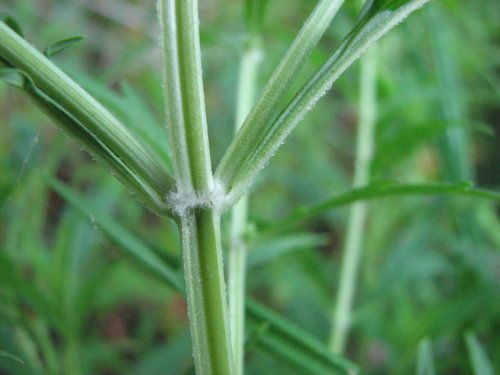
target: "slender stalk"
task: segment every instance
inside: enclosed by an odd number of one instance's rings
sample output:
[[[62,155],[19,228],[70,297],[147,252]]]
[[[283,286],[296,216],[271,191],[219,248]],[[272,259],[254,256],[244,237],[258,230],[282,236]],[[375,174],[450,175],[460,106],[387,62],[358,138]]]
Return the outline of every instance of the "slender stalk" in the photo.
[[[0,21],[0,78],[24,90],[36,104],[60,126],[78,140],[93,155],[105,162],[114,174],[136,194],[138,198],[161,214],[168,214],[169,210],[163,198],[173,188],[173,180],[159,163],[139,141],[108,111],[45,56],[38,51],[6,24]]]
[[[223,183],[229,192],[234,186],[234,178],[238,173],[239,169],[254,150],[254,141],[262,139],[265,135],[270,124],[270,120],[280,111],[284,96],[306,60],[330,24],[344,0],[320,0],[300,31],[285,55],[281,60],[240,130],[235,137],[217,168],[216,175]]]
[[[352,313],[352,307],[356,286],[356,280],[360,264],[363,236],[368,207],[366,202],[356,202],[351,206],[345,246],[341,268],[339,288],[333,318],[333,324],[330,343],[331,349],[336,353],[341,354],[344,350],[350,326],[350,320]],[[353,180],[354,189],[369,184],[370,174],[370,165],[372,157],[374,144],[374,129],[376,113],[376,48],[370,50],[361,62],[361,71],[359,112],[360,116],[358,126],[354,182]]]
[[[250,122],[254,112],[258,111],[260,99],[242,128],[231,143],[217,168],[216,175],[227,190],[227,196],[225,200],[227,204],[237,201],[253,182],[258,174],[267,164],[272,157],[302,119],[331,88],[333,84],[347,68],[363,54],[372,45],[387,32],[398,24],[414,11],[426,4],[430,0],[407,0],[403,1],[375,1],[367,2],[368,7],[362,18],[355,27],[347,36],[337,50],[329,59],[303,86],[294,97],[275,118],[271,112],[266,112],[266,117],[255,124]],[[286,63],[295,66],[293,57],[289,62],[285,56]],[[310,24],[308,20],[303,30]],[[265,96],[266,88],[261,96]],[[250,129],[253,125],[256,129]]]
[[[249,197],[244,195],[241,200],[235,204],[231,212],[231,224],[229,258],[228,284],[230,324],[234,357],[235,375],[242,375],[244,371],[245,307],[245,291],[247,248],[244,237],[247,223],[247,216]],[[241,57],[240,64],[239,82],[236,111],[235,132],[239,129],[250,110],[253,103],[256,90],[257,73],[262,53],[258,35],[252,35],[247,42]]]
[[[160,22],[162,30],[162,47],[164,66],[164,85],[168,129],[171,134],[174,165],[177,176],[177,192],[186,195],[191,194],[195,191],[209,191],[213,189],[213,181],[210,160],[202,78],[201,57],[198,26],[197,0],[160,0]]]
[[[116,158],[121,160],[136,174],[159,194],[167,194],[173,182],[156,160],[149,153],[112,114],[75,82],[41,53],[33,47],[6,24],[0,21],[0,57],[12,67],[18,69],[28,75],[39,89],[51,100],[62,108],[74,119],[83,125],[90,136],[94,137],[108,149]]]
[[[200,375],[232,375],[232,360],[227,313],[227,304],[222,262],[219,209],[211,169],[202,78],[198,22],[198,4],[196,0],[159,0],[159,17],[161,29],[161,43],[164,65],[164,89],[168,127],[172,144],[172,150],[177,182],[177,192],[167,197],[178,217],[182,238],[183,256],[190,327],[192,338],[196,373]]]

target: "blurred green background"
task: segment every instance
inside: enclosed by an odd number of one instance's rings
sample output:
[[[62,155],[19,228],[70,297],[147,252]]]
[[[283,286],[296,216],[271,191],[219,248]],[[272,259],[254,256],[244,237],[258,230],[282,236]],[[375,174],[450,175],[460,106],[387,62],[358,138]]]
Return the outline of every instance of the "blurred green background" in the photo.
[[[186,307],[182,297],[131,260],[92,214],[83,215],[53,189],[50,180],[55,177],[81,194],[80,202],[137,237],[172,265],[180,264],[179,238],[174,224],[143,209],[115,179],[53,125],[22,93],[1,83],[0,92],[0,374],[135,374],[192,374]],[[368,374],[416,374],[418,359],[429,345],[438,374],[473,374],[474,352],[485,366],[500,370],[500,225],[498,204],[484,199],[440,195],[384,198],[370,202],[368,222],[364,235],[363,258],[347,355]],[[466,1],[439,0],[414,15],[383,39],[378,50],[376,149],[371,172],[373,181],[392,180],[404,182],[473,181],[477,186],[500,191],[500,37],[498,0]],[[325,342],[328,338],[347,219],[347,208],[329,211],[291,229],[270,230],[299,207],[313,205],[351,188],[356,132],[359,64],[355,64],[305,120],[268,166],[252,191],[248,240],[251,248],[247,292]],[[27,39],[39,48],[66,37],[85,34],[88,38],[52,59],[107,106],[170,166],[163,120],[160,63],[154,2],[139,0],[2,0],[0,9],[18,18]],[[200,5],[205,88],[214,167],[232,138],[239,57],[244,37],[242,0],[201,0]],[[264,58],[259,77],[261,88],[312,8],[316,1],[269,0],[263,26]],[[354,23],[358,7],[347,1],[299,78],[301,83],[327,59]],[[297,374],[301,372],[252,347],[247,356],[247,374]]]

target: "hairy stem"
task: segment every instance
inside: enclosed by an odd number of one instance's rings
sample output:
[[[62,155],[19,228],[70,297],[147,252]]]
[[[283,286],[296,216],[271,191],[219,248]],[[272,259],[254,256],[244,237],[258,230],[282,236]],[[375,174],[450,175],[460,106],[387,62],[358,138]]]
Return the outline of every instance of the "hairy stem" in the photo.
[[[234,180],[245,161],[254,151],[255,143],[260,141],[266,134],[271,121],[280,110],[282,105],[282,100],[308,57],[321,38],[344,1],[340,0],[320,0],[300,31],[285,55],[281,60],[249,115],[235,137],[217,168],[216,175],[224,184],[228,191],[233,190]],[[244,193],[241,188],[239,193]]]
[[[222,263],[222,255],[220,239],[220,221],[218,207],[213,203],[215,191],[211,168],[203,88],[198,22],[198,2],[194,0],[159,0],[159,17],[161,29],[161,43],[164,65],[164,90],[167,122],[171,140],[177,186],[176,198],[171,200],[172,208],[177,214],[182,236],[183,258],[186,283],[189,320],[192,339],[196,373],[200,375],[232,375],[232,359],[229,333],[226,295]],[[183,205],[182,209],[176,206],[179,202]]]
[[[232,375],[231,360],[227,322],[227,308],[220,241],[220,216],[211,210],[192,210],[181,219],[181,226],[184,266],[187,294],[189,319],[192,339],[196,373],[200,375]]]
[[[137,193],[153,203],[159,211],[166,211],[161,208],[164,196],[172,189],[173,180],[150,154],[116,118],[81,87],[41,53],[32,46],[6,24],[0,21],[0,69],[19,75],[24,74],[30,81],[27,91],[34,101],[61,126],[97,155],[109,163],[110,167]]]

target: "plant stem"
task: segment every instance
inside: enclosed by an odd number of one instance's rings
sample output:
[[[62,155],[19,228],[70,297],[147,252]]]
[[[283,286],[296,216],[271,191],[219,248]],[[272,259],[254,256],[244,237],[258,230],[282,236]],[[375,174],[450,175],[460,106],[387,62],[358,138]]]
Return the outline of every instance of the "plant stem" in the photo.
[[[12,67],[21,71],[28,75],[39,89],[51,100],[65,110],[69,116],[82,124],[88,136],[93,138],[105,146],[109,153],[124,163],[135,174],[139,175],[141,179],[159,195],[168,194],[173,181],[159,164],[116,118],[74,81],[47,58],[33,47],[6,24],[0,21],[0,57]],[[52,108],[47,110],[54,112]]]
[[[181,219],[181,227],[184,265],[190,326],[193,346],[196,373],[200,375],[232,375],[231,356],[228,333],[226,294],[225,290],[220,242],[220,216],[211,210],[202,210],[190,212]]]
[[[245,232],[247,223],[248,201],[249,196],[244,196],[232,208],[229,257],[228,285],[230,324],[234,357],[235,375],[242,375],[244,370],[245,311],[245,290],[247,247],[245,240]],[[250,110],[253,103],[256,90],[257,73],[262,53],[258,35],[252,35],[247,42],[241,57],[240,64],[239,82],[236,111],[235,132],[239,129]]]
[[[234,190],[235,179],[238,175],[246,159],[250,157],[254,151],[255,142],[260,142],[266,133],[271,121],[281,109],[282,101],[287,91],[303,66],[305,61],[319,41],[330,24],[344,0],[320,0],[298,34],[296,38],[276,68],[244,123],[233,140],[217,168],[216,175],[224,184],[227,191]],[[233,193],[234,201],[238,200],[248,186],[235,188],[239,193]]]
[[[216,175],[228,192],[225,200],[228,204],[238,200],[254,181],[257,175],[267,164],[272,157],[302,119],[331,88],[333,84],[349,66],[353,64],[374,43],[413,12],[426,4],[430,0],[408,0],[404,1],[372,1],[367,3],[370,7],[355,27],[347,36],[337,50],[329,59],[302,87],[277,115],[273,112],[264,112],[266,117],[254,123],[255,119],[252,113],[259,112],[259,104],[269,88],[269,83],[243,126],[231,143],[216,170]],[[285,61],[292,66],[296,66],[295,55],[287,62],[287,58],[300,38],[300,34],[279,66],[285,69],[282,65]],[[297,58],[304,55],[304,46],[300,46]],[[274,103],[279,91],[270,93]],[[309,32],[313,31],[306,26],[310,24],[310,18],[303,27]],[[274,73],[270,82],[277,81]],[[288,73],[283,76],[289,77]]]
[[[232,360],[227,313],[227,304],[222,262],[219,208],[215,203],[216,194],[211,169],[203,88],[198,23],[198,4],[196,0],[159,0],[159,17],[162,35],[161,43],[164,65],[164,90],[167,120],[171,143],[177,182],[177,192],[168,198],[177,214],[181,231],[190,328],[192,337],[196,373],[200,375],[232,375]]]
[[[341,268],[339,288],[333,318],[333,324],[330,345],[332,350],[339,354],[343,353],[349,332],[353,301],[356,285],[356,280],[360,264],[363,237],[367,211],[367,202],[356,202],[351,206],[345,246]],[[355,163],[354,188],[360,187],[369,183],[370,167],[374,144],[374,129],[376,113],[376,49],[372,48],[361,61],[361,69],[359,115],[357,142]]]

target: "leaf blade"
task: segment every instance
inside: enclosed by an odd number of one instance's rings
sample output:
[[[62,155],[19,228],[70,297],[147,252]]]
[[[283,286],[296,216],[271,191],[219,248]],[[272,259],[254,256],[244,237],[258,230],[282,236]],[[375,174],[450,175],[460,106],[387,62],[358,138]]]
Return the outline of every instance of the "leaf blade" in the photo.
[[[493,366],[488,357],[484,348],[477,338],[474,332],[470,331],[465,334],[465,339],[467,347],[469,354],[471,364],[475,375],[493,375],[494,371]]]
[[[237,201],[251,185],[260,171],[264,168],[272,157],[302,119],[331,88],[334,83],[347,68],[351,66],[371,45],[415,10],[421,7],[430,0],[377,0],[367,4],[361,20],[347,36],[337,50],[316,74],[305,84],[277,117],[258,134],[241,134],[234,139],[222,160],[217,170],[217,175],[229,190],[227,200],[228,204]],[[245,151],[245,156],[239,155],[241,149]]]
[[[393,196],[444,195],[451,195],[489,199],[496,201],[500,201],[500,193],[493,191],[475,188],[469,182],[459,183],[434,183],[412,184],[403,184],[391,182],[379,182],[360,188],[353,189],[327,200],[317,205],[307,208],[301,208],[297,210],[280,223],[273,225],[272,232],[288,228],[329,210],[341,207],[354,202]]]
[[[44,55],[48,57],[52,57],[58,54],[77,43],[87,38],[87,36],[83,35],[78,35],[80,36],[75,36],[63,39],[50,44],[45,49],[43,53]]]

